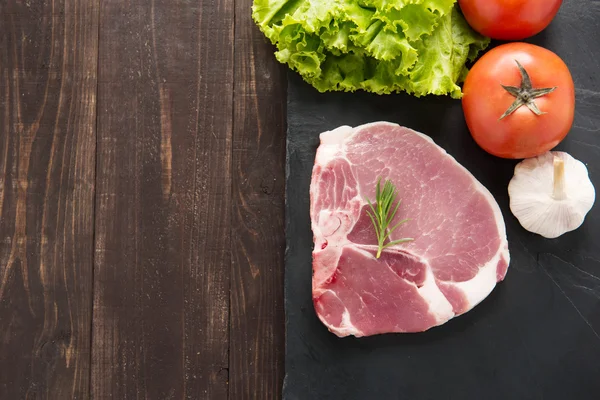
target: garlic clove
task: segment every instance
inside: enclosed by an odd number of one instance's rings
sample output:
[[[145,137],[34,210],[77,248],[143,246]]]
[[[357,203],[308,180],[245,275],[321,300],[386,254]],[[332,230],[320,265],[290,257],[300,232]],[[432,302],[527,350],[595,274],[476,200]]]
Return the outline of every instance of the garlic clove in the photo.
[[[564,152],[549,152],[540,156],[522,161],[515,168],[515,172],[508,188],[510,199],[510,209],[523,227],[528,230],[547,238],[556,238],[567,232],[577,229],[582,223],[595,202],[595,189],[589,178],[587,169],[583,163]]]

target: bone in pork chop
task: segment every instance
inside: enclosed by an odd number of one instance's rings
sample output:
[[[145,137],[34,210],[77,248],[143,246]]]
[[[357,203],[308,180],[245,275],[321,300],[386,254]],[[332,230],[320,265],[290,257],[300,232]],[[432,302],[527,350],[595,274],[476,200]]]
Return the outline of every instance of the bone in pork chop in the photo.
[[[427,136],[394,124],[378,122],[354,128],[343,127],[321,134],[311,181],[311,220],[314,237],[313,266],[313,301],[318,316],[330,331],[341,337],[350,335],[363,336],[394,332],[419,332],[444,323],[454,317],[470,310],[484,299],[506,275],[509,257],[504,221],[498,205],[487,189],[453,158]],[[392,225],[406,217],[411,220],[394,231],[390,240],[409,237],[415,240],[385,249],[379,260],[375,257],[378,247],[374,227],[366,212],[369,208],[366,198],[374,199],[378,178],[391,180],[398,189],[398,198],[403,200]]]

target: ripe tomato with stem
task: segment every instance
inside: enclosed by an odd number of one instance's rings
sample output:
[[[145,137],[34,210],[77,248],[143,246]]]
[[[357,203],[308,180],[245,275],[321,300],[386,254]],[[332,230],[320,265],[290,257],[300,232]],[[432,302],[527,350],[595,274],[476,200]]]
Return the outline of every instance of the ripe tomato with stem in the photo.
[[[575,105],[575,93],[573,79],[567,66],[559,56],[549,50],[527,43],[508,43],[492,49],[478,60],[469,73],[464,83],[462,103],[466,122],[473,138],[484,150],[498,157],[517,159],[535,157],[552,149],[565,138],[573,124]]]

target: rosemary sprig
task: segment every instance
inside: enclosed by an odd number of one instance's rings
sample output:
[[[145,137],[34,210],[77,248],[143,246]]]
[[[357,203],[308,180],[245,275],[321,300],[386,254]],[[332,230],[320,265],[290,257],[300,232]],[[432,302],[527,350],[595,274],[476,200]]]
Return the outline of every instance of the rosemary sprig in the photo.
[[[385,243],[392,233],[401,225],[407,222],[408,219],[402,220],[390,229],[389,226],[392,222],[400,205],[401,201],[398,201],[394,208],[394,203],[397,196],[396,191],[396,187],[387,179],[384,184],[382,191],[381,186],[381,178],[379,178],[376,187],[375,207],[367,197],[366,199],[371,209],[366,211],[371,220],[375,229],[378,241],[378,250],[376,258],[380,258],[382,251],[389,247],[402,243],[415,240],[411,238],[405,238]]]

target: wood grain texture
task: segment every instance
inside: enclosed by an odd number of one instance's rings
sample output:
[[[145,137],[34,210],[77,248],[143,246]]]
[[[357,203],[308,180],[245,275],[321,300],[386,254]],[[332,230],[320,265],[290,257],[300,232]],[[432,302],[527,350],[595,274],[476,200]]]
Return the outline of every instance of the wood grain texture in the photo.
[[[283,375],[283,207],[285,115],[285,77],[270,47],[250,19],[251,0],[113,2],[61,0],[47,2],[0,0],[0,269],[0,399],[132,399],[279,399]]]
[[[231,156],[233,85],[233,25],[234,9],[232,0],[154,0],[146,2],[103,2],[100,19],[98,160],[92,375],[92,397],[96,399],[226,399],[228,395],[228,364],[231,192]]]
[[[93,255],[93,227],[98,26],[98,0],[29,1],[1,0],[0,5],[0,365],[0,399],[84,399],[89,397],[91,301]]]
[[[284,186],[286,89],[285,68],[277,63],[273,54],[274,50],[251,20],[251,0],[236,0],[235,61],[235,92],[233,148],[233,192],[231,292],[230,359],[230,399],[280,399],[284,373],[283,361],[284,356],[283,263],[285,242],[284,229]]]

